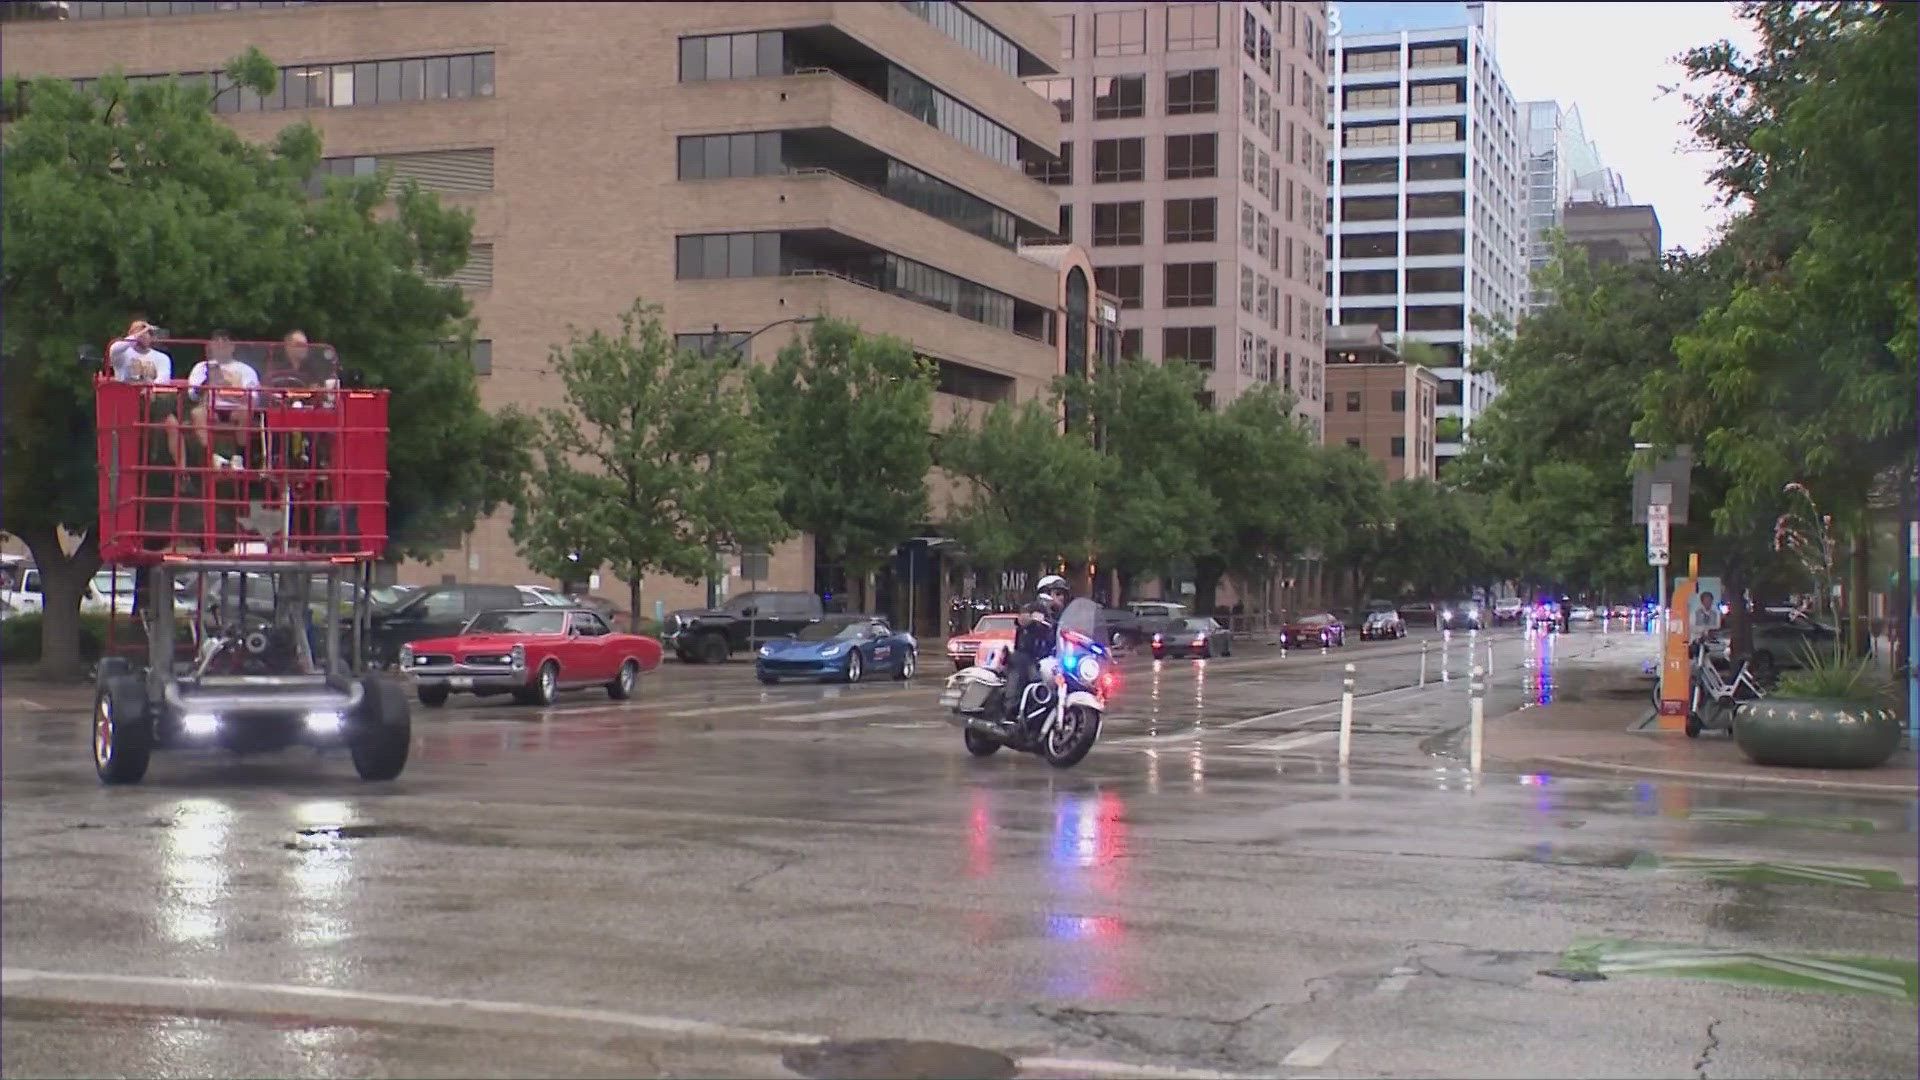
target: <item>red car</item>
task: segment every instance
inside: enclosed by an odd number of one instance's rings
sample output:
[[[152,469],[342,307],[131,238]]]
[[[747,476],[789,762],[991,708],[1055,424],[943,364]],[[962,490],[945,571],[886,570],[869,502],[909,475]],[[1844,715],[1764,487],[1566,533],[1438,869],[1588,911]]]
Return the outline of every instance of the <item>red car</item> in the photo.
[[[614,701],[630,698],[640,674],[659,667],[663,645],[652,637],[614,633],[598,613],[584,609],[540,607],[489,611],[476,615],[456,636],[410,642],[400,650],[399,663],[424,706],[442,706],[452,692],[469,692],[482,696],[512,693],[523,704],[551,706],[559,689],[603,686]]]
[[[1010,644],[1014,639],[1019,616],[1015,614],[991,614],[980,617],[970,633],[958,635],[949,639],[946,646],[947,653],[956,670],[961,670],[973,665],[981,645],[989,641],[1004,641]]]
[[[1325,612],[1316,612],[1299,616],[1283,625],[1280,632],[1281,647],[1301,648],[1344,646],[1344,624],[1333,614]]]

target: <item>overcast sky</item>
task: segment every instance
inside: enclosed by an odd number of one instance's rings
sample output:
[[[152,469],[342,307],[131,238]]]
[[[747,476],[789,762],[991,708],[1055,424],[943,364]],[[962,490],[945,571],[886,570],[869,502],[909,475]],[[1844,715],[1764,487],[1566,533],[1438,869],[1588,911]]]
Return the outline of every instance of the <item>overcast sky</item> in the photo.
[[[1756,44],[1748,24],[1736,20],[1731,4],[1715,2],[1628,3],[1509,2],[1495,8],[1496,56],[1513,91],[1520,100],[1549,100],[1578,105],[1588,136],[1595,142],[1604,162],[1619,172],[1635,202],[1653,205],[1661,221],[1665,248],[1705,249],[1725,212],[1709,207],[1714,194],[1706,177],[1715,162],[1711,154],[1681,152],[1682,141],[1688,138],[1688,108],[1678,93],[1661,96],[1660,87],[1682,84],[1685,72],[1673,58],[1688,48],[1729,37],[1744,50]]]

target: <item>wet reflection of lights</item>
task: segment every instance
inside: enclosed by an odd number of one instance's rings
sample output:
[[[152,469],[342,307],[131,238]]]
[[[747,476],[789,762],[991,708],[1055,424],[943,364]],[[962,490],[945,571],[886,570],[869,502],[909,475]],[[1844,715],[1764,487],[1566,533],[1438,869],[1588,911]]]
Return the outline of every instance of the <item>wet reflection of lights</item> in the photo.
[[[1196,710],[1204,710],[1206,671],[1208,662],[1204,659],[1193,661],[1195,671],[1194,694],[1194,702]]]
[[[303,828],[336,828],[348,823],[354,814],[350,803],[334,800],[312,800],[300,804],[294,808],[294,815]]]
[[[291,888],[292,909],[287,917],[292,943],[297,947],[299,977],[304,981],[323,985],[343,981],[347,975],[341,944],[351,937],[352,927],[346,909],[354,876],[353,851],[349,845],[323,833],[315,835],[311,843],[296,845],[292,853],[293,863],[285,872]],[[349,804],[327,800],[316,800],[299,805],[294,816],[319,828],[340,828],[352,817]]]
[[[1051,914],[1047,918],[1048,936],[1058,940],[1077,941],[1118,938],[1122,932],[1122,926],[1118,918],[1110,916]]]
[[[1530,774],[1519,777],[1519,782],[1524,786],[1529,786],[1547,790],[1551,783],[1551,777],[1544,774]],[[1554,798],[1550,792],[1543,790],[1540,798],[1536,801],[1535,808],[1542,813],[1550,812],[1555,809]]]
[[[1188,752],[1190,771],[1190,790],[1196,794],[1205,794],[1205,758],[1204,751],[1197,746]]]
[[[1157,748],[1150,748],[1145,751],[1147,759],[1147,789],[1149,794],[1156,795],[1160,794],[1160,754]]]
[[[1092,899],[1117,897],[1128,850],[1122,800],[1116,793],[1103,792],[1096,796],[1067,795],[1059,803],[1050,857],[1057,889],[1056,909],[1045,915],[1044,933],[1062,946],[1046,976],[1047,991],[1060,996],[1113,998],[1129,993],[1125,926],[1118,917],[1106,914],[1082,914],[1071,910],[1102,902]]]
[[[163,871],[168,890],[159,915],[162,932],[176,943],[200,943],[217,937],[225,926],[226,908],[230,904],[227,848],[234,815],[230,807],[212,798],[181,801],[173,817],[173,827],[166,831],[163,853]]]
[[[992,835],[993,829],[991,793],[977,790],[972,793],[972,803],[969,822],[968,845],[968,876],[973,877],[984,877],[992,874],[993,866]]]

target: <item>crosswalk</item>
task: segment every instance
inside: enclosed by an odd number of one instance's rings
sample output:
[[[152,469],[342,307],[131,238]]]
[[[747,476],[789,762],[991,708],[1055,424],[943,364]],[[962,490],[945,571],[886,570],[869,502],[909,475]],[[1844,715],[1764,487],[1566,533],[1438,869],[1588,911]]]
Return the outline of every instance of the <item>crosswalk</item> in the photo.
[[[1920,1000],[1913,961],[1893,961],[1871,958],[1826,956],[1746,949],[1715,948],[1663,943],[1602,939],[1579,942],[1564,955],[1569,968],[1607,974],[1677,975],[1805,989],[1835,989],[1894,999]]]

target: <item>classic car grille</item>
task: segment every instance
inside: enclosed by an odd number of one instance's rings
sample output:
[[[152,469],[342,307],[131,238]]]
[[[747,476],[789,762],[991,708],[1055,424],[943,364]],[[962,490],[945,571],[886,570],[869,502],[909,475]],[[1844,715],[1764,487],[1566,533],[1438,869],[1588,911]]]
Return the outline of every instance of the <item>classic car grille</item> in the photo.
[[[416,654],[414,660],[415,666],[428,666],[449,665],[453,663],[453,656],[442,654]]]
[[[511,666],[511,657],[508,653],[498,655],[471,655],[465,658],[464,662],[469,665],[482,666]]]

